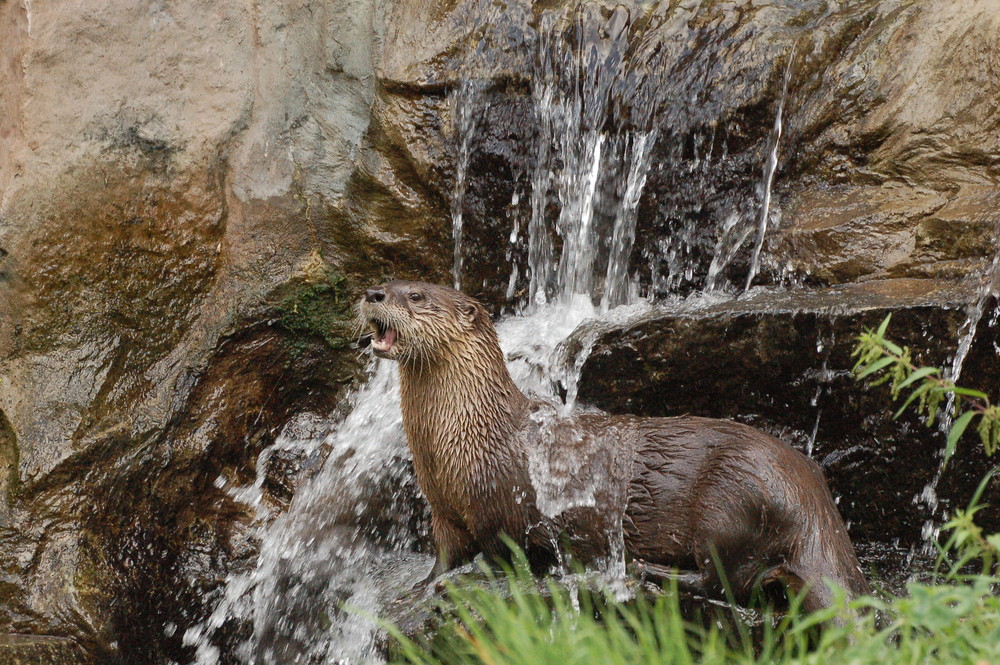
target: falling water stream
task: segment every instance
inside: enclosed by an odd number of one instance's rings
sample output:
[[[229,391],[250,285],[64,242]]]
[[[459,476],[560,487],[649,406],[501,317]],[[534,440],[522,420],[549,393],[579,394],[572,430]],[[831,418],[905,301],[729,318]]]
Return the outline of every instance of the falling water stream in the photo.
[[[476,108],[481,90],[474,79],[463,79],[457,94],[453,96],[454,102],[453,114],[456,132],[459,137],[456,164],[455,182],[452,194],[451,213],[453,240],[453,286],[457,289],[461,288],[462,267],[464,258],[462,245],[464,213],[463,206],[472,141],[476,133],[477,125]]]
[[[235,648],[235,655],[244,663],[378,662],[374,650],[374,624],[341,610],[343,604],[375,615],[384,594],[426,575],[427,561],[411,553],[415,542],[404,530],[382,534],[378,544],[355,525],[355,519],[376,494],[375,488],[404,486],[407,454],[402,428],[395,367],[383,362],[354,398],[354,408],[340,425],[320,419],[305,431],[292,422],[262,458],[272,454],[273,449],[298,448],[311,452],[326,444],[331,450],[321,470],[299,490],[286,513],[267,524],[265,514],[258,527],[259,551],[255,567],[244,573],[231,575],[224,588],[224,595],[207,621],[187,631],[183,641],[196,647],[196,664],[218,664],[221,650],[214,637],[226,624],[243,624],[251,635]],[[260,507],[259,479],[251,487],[229,489],[232,495]],[[390,494],[388,499],[408,499],[406,493]],[[260,463],[257,472],[262,476],[267,465]],[[403,503],[395,507],[406,512]]]
[[[958,344],[950,365],[944,373],[944,378],[959,385],[965,363],[976,337],[977,331],[986,312],[986,307],[992,297],[1000,301],[1000,224],[994,230],[994,243],[996,247],[992,259],[979,275],[979,285],[973,298],[966,308],[966,319],[958,331]],[[923,505],[929,514],[922,527],[921,533],[924,553],[931,554],[935,552],[942,522],[948,515],[938,516],[939,499],[937,491],[945,470],[944,461],[944,447],[941,449],[941,461],[933,477],[913,500],[915,504]],[[947,440],[953,421],[953,412],[955,408],[955,394],[950,394],[938,422],[938,427],[942,440]],[[1000,302],[996,313],[1000,315]]]
[[[763,247],[771,212],[771,202],[774,179],[778,164],[779,149],[783,126],[782,119],[789,83],[791,79],[794,54],[790,54],[787,62],[783,79],[782,90],[775,117],[770,149],[767,162],[764,168],[764,175],[762,183],[762,201],[760,217],[750,267],[744,287],[745,292],[749,290],[758,271],[761,251]]]

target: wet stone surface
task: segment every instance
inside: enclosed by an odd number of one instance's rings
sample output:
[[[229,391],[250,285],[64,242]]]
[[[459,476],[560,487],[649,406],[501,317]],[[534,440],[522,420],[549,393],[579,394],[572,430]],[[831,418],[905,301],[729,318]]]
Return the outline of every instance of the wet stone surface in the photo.
[[[56,637],[28,635],[0,634],[0,665],[85,665],[88,661],[79,645],[71,639]]]

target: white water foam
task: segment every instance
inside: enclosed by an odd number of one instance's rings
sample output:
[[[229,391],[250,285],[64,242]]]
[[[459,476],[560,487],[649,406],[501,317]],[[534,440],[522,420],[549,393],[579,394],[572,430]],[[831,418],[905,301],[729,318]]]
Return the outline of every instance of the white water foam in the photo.
[[[311,452],[323,446],[331,448],[321,471],[298,490],[287,512],[267,524],[268,511],[258,512],[259,553],[254,568],[227,578],[222,598],[209,618],[186,632],[183,643],[196,648],[196,665],[216,665],[220,660],[223,636],[235,625],[244,625],[251,636],[235,645],[225,645],[242,663],[267,664],[330,662],[369,663],[381,662],[374,648],[375,624],[356,613],[344,612],[344,605],[375,616],[383,600],[397,588],[405,588],[428,571],[430,558],[407,554],[415,544],[406,529],[390,530],[371,538],[357,523],[371,501],[398,502],[386,510],[408,512],[413,492],[392,492],[404,478],[408,456],[402,430],[395,365],[381,362],[369,382],[356,394],[352,411],[333,434],[295,438],[294,428],[289,427],[261,457],[255,484],[230,490],[234,497],[260,507],[266,459],[278,449],[296,449]]]

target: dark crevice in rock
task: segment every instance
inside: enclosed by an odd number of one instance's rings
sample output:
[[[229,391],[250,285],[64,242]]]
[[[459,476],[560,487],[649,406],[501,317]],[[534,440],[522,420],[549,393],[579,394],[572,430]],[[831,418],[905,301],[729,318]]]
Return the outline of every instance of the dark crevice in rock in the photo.
[[[7,417],[0,408],[0,526],[5,523],[10,504],[14,495],[18,490],[18,458],[17,437]]]

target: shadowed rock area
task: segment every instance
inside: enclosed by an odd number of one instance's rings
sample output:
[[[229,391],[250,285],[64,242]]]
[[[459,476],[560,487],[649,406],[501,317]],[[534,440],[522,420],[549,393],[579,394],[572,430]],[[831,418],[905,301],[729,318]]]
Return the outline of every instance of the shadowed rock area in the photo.
[[[908,420],[890,421],[882,392],[859,389],[844,374],[852,334],[898,310],[892,333],[937,364],[952,352],[974,290],[957,281],[984,270],[995,250],[1000,130],[999,1],[609,3],[529,2],[362,0],[335,6],[313,2],[33,3],[0,0],[0,632],[69,637],[96,663],[189,662],[182,635],[211,611],[226,575],[254,558],[253,509],[224,490],[253,480],[258,455],[296,415],[335,413],[362,372],[351,342],[350,306],[366,286],[392,276],[448,283],[453,251],[451,220],[461,212],[462,287],[499,313],[523,304],[529,283],[529,230],[532,213],[552,220],[568,207],[557,176],[536,167],[559,138],[550,100],[568,105],[584,93],[579,131],[607,135],[604,168],[626,177],[637,135],[652,141],[627,271],[641,292],[656,297],[700,290],[714,271],[717,288],[733,291],[746,279],[762,200],[762,169],[773,147],[776,110],[785,101],[759,285],[854,286],[799,296],[757,296],[696,314],[663,316],[602,333],[581,378],[580,397],[612,411],[732,416],[804,444],[816,427],[814,456],[824,464],[857,537],[913,539],[924,513],[910,501],[933,476],[941,437]],[[963,384],[996,388],[995,324],[987,315],[968,359]],[[953,460],[939,487],[944,509],[960,506],[986,466],[974,453]],[[280,510],[308,471],[308,460],[278,458],[269,467],[264,499]],[[595,192],[594,223],[608,239],[622,191]],[[580,56],[595,76],[576,91],[542,83],[569,80]],[[595,248],[595,273],[606,270],[609,239]],[[464,180],[456,177],[464,140],[468,154]]]

